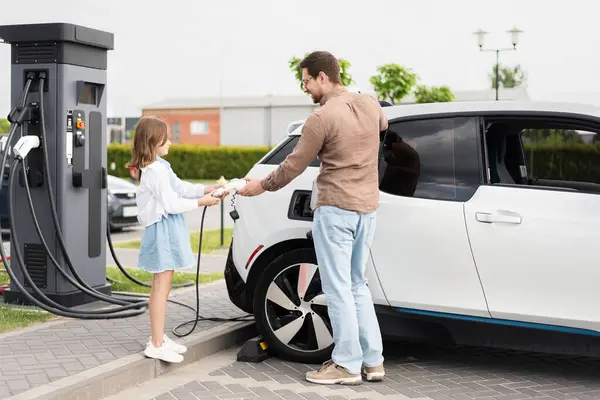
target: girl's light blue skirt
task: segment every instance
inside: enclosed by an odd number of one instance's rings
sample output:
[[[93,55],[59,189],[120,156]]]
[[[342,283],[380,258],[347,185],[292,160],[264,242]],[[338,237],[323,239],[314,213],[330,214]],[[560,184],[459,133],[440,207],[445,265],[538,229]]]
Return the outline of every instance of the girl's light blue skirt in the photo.
[[[157,273],[170,270],[176,270],[185,268],[194,267],[196,263],[191,247],[189,233],[184,214],[169,214],[167,218],[163,217],[160,221],[146,228],[142,237],[138,259],[138,268],[153,273]]]

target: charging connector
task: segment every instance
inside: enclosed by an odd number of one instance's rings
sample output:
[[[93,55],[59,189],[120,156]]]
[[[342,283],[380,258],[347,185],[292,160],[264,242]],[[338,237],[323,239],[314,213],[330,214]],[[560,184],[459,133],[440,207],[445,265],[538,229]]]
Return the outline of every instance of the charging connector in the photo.
[[[18,106],[13,108],[10,112],[7,117],[8,122],[14,125],[21,126],[26,122],[30,122],[33,118],[33,106]]]
[[[31,150],[40,146],[40,138],[36,135],[28,135],[19,139],[15,146],[13,147],[14,157],[20,160],[24,160],[25,158]]]

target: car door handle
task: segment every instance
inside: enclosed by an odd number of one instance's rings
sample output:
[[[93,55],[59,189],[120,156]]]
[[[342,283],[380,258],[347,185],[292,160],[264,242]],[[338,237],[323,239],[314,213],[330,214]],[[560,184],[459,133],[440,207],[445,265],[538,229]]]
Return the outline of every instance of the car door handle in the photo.
[[[502,210],[500,210],[495,213],[477,212],[476,217],[477,221],[484,223],[502,223],[521,224],[523,218],[518,214],[513,212]]]

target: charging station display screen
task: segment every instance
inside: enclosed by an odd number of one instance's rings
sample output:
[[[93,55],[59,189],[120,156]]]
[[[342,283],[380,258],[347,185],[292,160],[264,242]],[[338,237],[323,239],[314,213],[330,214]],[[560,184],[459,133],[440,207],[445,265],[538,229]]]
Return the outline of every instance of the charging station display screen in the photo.
[[[84,104],[97,105],[98,88],[96,84],[91,83],[87,82],[81,82],[83,83],[79,86],[78,101],[80,104]]]

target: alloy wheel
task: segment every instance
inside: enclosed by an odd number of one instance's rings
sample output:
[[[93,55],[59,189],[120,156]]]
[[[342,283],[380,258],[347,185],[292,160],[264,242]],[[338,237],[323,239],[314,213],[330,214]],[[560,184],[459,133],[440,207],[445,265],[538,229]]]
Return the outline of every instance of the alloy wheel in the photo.
[[[280,342],[294,350],[305,352],[314,352],[325,349],[333,344],[332,330],[327,311],[327,299],[322,291],[319,273],[317,265],[309,263],[301,263],[287,266],[272,280],[268,288],[265,300],[265,310],[269,327]]]

